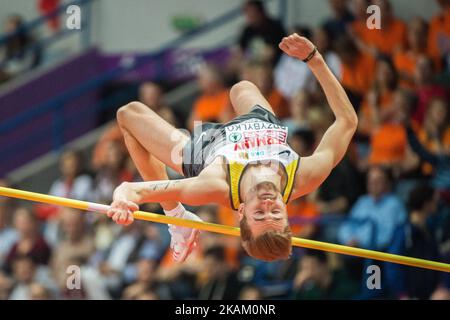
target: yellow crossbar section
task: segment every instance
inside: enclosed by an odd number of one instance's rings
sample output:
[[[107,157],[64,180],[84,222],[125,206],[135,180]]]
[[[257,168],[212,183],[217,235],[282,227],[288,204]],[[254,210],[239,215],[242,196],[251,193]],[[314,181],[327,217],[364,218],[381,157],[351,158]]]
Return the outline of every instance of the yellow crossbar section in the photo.
[[[292,244],[295,246],[360,257],[364,258],[377,260],[439,271],[450,272],[450,264],[404,256],[340,245],[312,240],[292,237]],[[0,187],[0,196],[4,196],[38,202],[79,209],[82,210],[104,213],[108,210],[109,206],[100,204],[59,197],[4,187]],[[183,219],[152,213],[139,211],[134,212],[135,219],[167,224],[170,224],[233,236],[240,236],[239,228],[229,226],[210,223]]]

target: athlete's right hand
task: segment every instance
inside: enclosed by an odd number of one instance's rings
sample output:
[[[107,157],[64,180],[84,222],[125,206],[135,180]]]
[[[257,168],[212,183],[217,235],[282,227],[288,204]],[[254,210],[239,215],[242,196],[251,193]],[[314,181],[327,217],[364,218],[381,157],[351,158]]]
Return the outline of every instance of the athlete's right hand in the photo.
[[[127,183],[123,183],[115,189],[113,196],[113,201],[110,206],[110,208],[107,212],[107,216],[117,223],[123,225],[127,225],[131,224],[134,220],[133,216],[133,212],[139,209],[138,205],[132,201],[128,200],[130,191]]]

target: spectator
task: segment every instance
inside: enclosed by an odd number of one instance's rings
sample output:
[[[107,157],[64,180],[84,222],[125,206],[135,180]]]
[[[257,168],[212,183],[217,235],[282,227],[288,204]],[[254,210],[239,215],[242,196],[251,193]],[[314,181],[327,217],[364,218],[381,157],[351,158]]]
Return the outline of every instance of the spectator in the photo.
[[[298,60],[283,53],[274,69],[274,85],[287,99],[292,98],[300,91],[306,91],[309,87],[309,81],[314,77],[306,64]],[[303,37],[310,38],[311,36],[311,32],[309,28],[301,26],[295,26],[291,33],[296,33]]]
[[[433,17],[431,21],[428,36],[428,47],[429,53],[433,60],[437,62],[438,65],[440,65],[442,60],[450,51],[450,29],[448,26],[448,22],[450,19],[450,0],[436,0],[441,9],[440,13]]]
[[[349,219],[340,228],[338,235],[339,242],[346,245],[375,249],[383,251],[391,242],[395,229],[406,221],[406,211],[403,204],[392,192],[392,175],[389,170],[376,166],[370,168],[367,174],[367,194],[360,197],[351,209]]]
[[[384,118],[389,111],[389,109],[392,105],[394,93],[397,88],[398,82],[398,75],[395,68],[390,60],[383,59],[378,62],[376,69],[376,73],[372,89],[367,94],[363,102],[359,111],[359,126],[358,131],[360,135],[369,136],[374,130],[374,124],[376,124],[376,119],[373,118],[378,115],[380,118]],[[377,112],[373,112],[375,108]]]
[[[398,51],[403,49],[406,47],[407,31],[405,24],[399,19],[395,17],[391,4],[389,0],[373,0],[372,3],[380,8],[380,28],[371,29],[366,31],[366,35],[359,39],[360,47],[364,48],[363,51],[370,54],[375,58],[381,56],[391,56]]]
[[[176,127],[176,120],[173,113],[172,109],[168,106],[166,104],[164,100],[164,94],[163,90],[161,86],[153,82],[143,82],[139,88],[139,100],[160,115],[164,119]]]
[[[155,226],[148,226],[137,223],[122,229],[122,232],[114,240],[105,252],[97,252],[97,258],[91,261],[91,265],[85,269],[86,281],[89,279],[95,279],[96,283],[91,288],[87,289],[89,296],[95,295],[103,298],[120,298],[123,284],[134,282],[136,278],[137,274],[135,266],[136,261],[143,259],[156,260],[161,259],[165,248],[161,248],[160,236]]]
[[[8,276],[2,271],[0,269],[0,300],[7,300],[14,285],[14,282],[12,278]]]
[[[370,34],[370,30],[367,26],[368,17],[367,13],[367,9],[372,2],[369,0],[352,0],[352,11],[354,15],[355,19],[347,26],[347,33],[354,39],[356,44],[361,51],[365,51],[365,43],[369,43]]]
[[[291,225],[291,229],[292,235],[297,237],[304,238],[314,238],[317,229],[316,227],[320,214],[318,206],[312,201],[305,197],[303,197],[293,201],[288,204],[288,209],[290,214],[289,219]]]
[[[18,15],[12,15],[7,18],[5,29],[5,33],[10,35],[9,39],[8,39],[0,50],[0,60],[2,63],[0,66],[3,79],[0,79],[0,82],[7,80],[29,70],[39,65],[40,59],[40,51],[35,47],[31,47],[34,45],[34,41],[25,26],[22,17]]]
[[[51,15],[54,11],[58,9],[61,4],[61,0],[38,0],[38,8],[42,16]],[[48,27],[54,32],[55,32],[59,31],[60,27],[60,18],[58,15],[54,15],[51,17],[46,18]]]
[[[427,55],[426,37],[428,30],[426,21],[423,18],[415,17],[410,22],[408,26],[408,34],[407,41],[408,39],[407,47],[403,50],[396,52],[393,56],[393,60],[400,77],[400,85],[407,89],[414,89],[414,75],[419,57],[423,55]],[[439,66],[435,65],[436,69]]]
[[[132,181],[133,177],[132,173],[128,171],[125,166],[126,162],[126,152],[121,143],[116,141],[109,141],[105,162],[98,170],[94,182],[94,197],[96,202],[103,203],[110,203],[112,200],[112,195],[115,188],[123,182],[128,181]]]
[[[164,119],[175,126],[178,124],[171,108],[165,104],[163,97],[163,91],[160,85],[153,82],[143,82],[139,87],[139,101],[155,111]],[[94,148],[91,164],[92,168],[97,170],[106,162],[108,150],[108,146],[110,142],[116,142],[125,146],[121,130],[115,121],[112,121],[107,127]]]
[[[246,59],[255,60],[262,60],[273,65],[275,65],[281,54],[278,45],[283,37],[285,36],[285,31],[280,22],[269,17],[262,1],[254,0],[246,2],[243,7],[243,11],[246,22],[246,25],[241,33],[239,37],[239,47],[240,51],[238,56],[240,61],[243,57]]]
[[[331,270],[327,253],[322,251],[308,250],[302,257],[298,264],[298,269],[294,279],[292,296],[294,299],[305,300],[341,299],[351,299],[358,291],[358,285],[348,277],[344,270]]]
[[[334,168],[325,182],[321,186],[315,194],[315,201],[321,214],[337,214],[342,216],[345,215],[350,207],[356,200],[359,195],[360,186],[359,181],[359,177],[356,169],[350,161],[349,156],[345,156],[343,160]],[[347,182],[352,181],[352,184]]]
[[[76,209],[64,208],[61,214],[62,228],[64,238],[56,247],[53,251],[51,258],[50,264],[54,278],[64,297],[68,298],[83,297],[83,293],[78,290],[73,289],[71,290],[67,289],[67,270],[69,266],[74,265],[80,267],[86,263],[95,250],[93,239],[86,229],[84,213]]]
[[[302,157],[310,156],[313,152],[316,145],[316,141],[314,133],[311,129],[306,129],[302,128],[304,129],[299,129],[295,130],[290,138],[290,144],[295,152]]]
[[[67,150],[62,155],[60,159],[60,169],[62,176],[52,183],[49,193],[52,195],[71,198],[79,200],[91,200],[92,190],[92,178],[88,175],[83,173],[81,152],[74,150]]]
[[[411,146],[412,150],[417,153],[421,160],[425,161],[434,167],[434,175],[432,181],[433,186],[440,192],[443,199],[445,203],[450,204],[450,153],[448,150],[445,152],[440,151],[435,153],[428,151],[426,147],[421,144],[413,130],[409,125],[407,132],[408,141]]]
[[[449,91],[444,88],[440,85],[436,83],[434,74],[432,60],[425,56],[420,56],[417,61],[416,66],[414,77],[415,81],[415,85],[416,89],[415,94],[417,97],[417,105],[412,116],[413,119],[418,125],[422,125],[426,112],[427,107],[430,105],[430,101],[434,98],[438,97],[446,99],[448,97]]]
[[[4,197],[0,197],[0,267],[3,263],[6,255],[10,250],[12,246],[17,240],[18,235],[11,225],[12,204],[11,198]],[[3,179],[0,179],[0,187],[10,187],[9,182]]]
[[[341,78],[339,79],[345,89],[350,93],[350,97],[353,101],[357,109],[362,98],[370,88],[375,72],[375,59],[369,55],[362,52],[358,49],[352,39],[347,36],[342,36],[336,40],[335,45],[336,51],[341,61]]]
[[[194,121],[215,122],[222,122],[224,115],[230,109],[229,93],[221,73],[218,68],[211,65],[204,65],[199,71],[197,77],[197,81],[200,88],[200,95],[194,103],[192,111],[187,122],[187,127],[192,131],[194,127]]]
[[[260,61],[250,61],[243,65],[243,69],[241,71],[241,80],[247,80],[253,82],[259,89],[263,95],[267,100],[271,106],[278,118],[282,119],[287,117],[290,115],[287,101],[281,93],[274,87],[272,67],[268,64]]]
[[[348,0],[331,0],[329,1],[333,16],[327,19],[323,24],[323,28],[334,38],[336,38],[345,34],[347,30],[347,26],[354,20],[354,16],[352,14],[348,9]]]
[[[426,147],[429,152],[437,154],[441,154],[445,153],[450,154],[450,123],[449,125],[450,116],[449,107],[446,101],[441,98],[434,98],[430,103],[425,116],[424,122],[417,135],[421,144]],[[423,173],[428,176],[432,174],[432,166],[426,162],[423,167]]]
[[[153,292],[156,287],[155,276],[156,262],[152,260],[141,259],[136,263],[137,271],[137,277],[136,281],[124,289],[122,296],[122,299],[129,300],[135,300],[139,298],[139,296]]]
[[[90,201],[94,200],[93,197],[93,179],[87,174],[83,173],[81,152],[74,150],[66,150],[62,155],[59,162],[59,168],[61,173],[61,177],[54,181],[50,187],[49,194],[52,195],[62,197],[66,197],[79,200]],[[36,204],[34,207],[39,218],[45,220],[46,222],[44,226],[44,236],[47,243],[53,247],[59,242],[61,235],[59,225],[59,216],[60,208],[52,205],[42,204]]]
[[[370,105],[373,116],[373,130],[371,136],[370,144],[369,165],[382,165],[390,167],[395,170],[396,175],[407,173],[417,168],[418,164],[418,160],[409,148],[407,142],[406,131],[404,125],[405,119],[409,119],[410,102],[410,98],[407,92],[400,89],[394,93],[393,102],[390,108],[386,108],[383,114],[372,104]]]
[[[47,269],[35,263],[31,257],[23,256],[17,256],[12,263],[12,266],[14,278],[14,283],[8,299],[13,300],[29,300],[36,294],[36,290],[35,286],[38,285],[48,292],[48,295],[55,296],[57,293],[55,285],[53,281],[48,274]]]
[[[316,204],[306,197],[304,197],[291,201],[288,205],[289,219],[293,236],[296,236],[304,238],[312,238],[316,231],[316,224],[320,214]],[[307,129],[299,129],[294,132],[290,138],[290,144],[294,151],[298,153],[301,156],[308,156],[312,154],[315,143],[314,131]]]
[[[30,300],[30,286],[34,279],[36,271],[36,266],[32,259],[28,257],[16,257],[12,263],[12,267],[15,283],[10,294],[9,299],[12,300]]]
[[[39,227],[37,218],[30,209],[23,207],[18,207],[14,213],[14,226],[18,233],[18,240],[11,248],[6,258],[4,267],[7,272],[12,272],[12,263],[18,257],[29,257],[36,265],[47,265],[50,257],[50,249],[43,237],[39,232]]]
[[[279,62],[274,69],[274,77],[275,87],[287,98],[292,98],[300,91],[304,91],[321,90],[315,85],[314,78],[310,70],[306,64],[299,60],[283,54]],[[313,33],[313,41],[317,48],[324,58],[331,70],[337,78],[341,78],[341,63],[338,56],[331,48],[331,37],[325,28],[321,27],[322,28],[316,28]],[[310,30],[303,27],[296,27],[293,31],[302,36],[310,38]]]
[[[341,78],[341,62],[337,54],[333,51],[332,40],[334,36],[332,32],[331,32],[325,27],[320,27],[313,30],[313,42],[316,46],[318,50],[323,56],[326,62],[330,69],[337,78]]]
[[[397,228],[395,232],[391,243],[388,249],[390,253],[437,261],[441,260],[435,240],[427,225],[427,220],[437,209],[437,195],[433,188],[427,185],[419,185],[410,192],[408,203],[409,215],[408,222],[404,225]],[[386,277],[386,285],[390,293],[394,298],[401,299],[430,299],[434,291],[438,289],[443,274],[434,271],[417,268],[412,268],[390,263],[386,263],[383,269]]]
[[[310,121],[310,117],[312,105],[312,100],[310,94],[304,90],[300,90],[290,99],[289,104],[289,109],[291,116],[288,118],[283,120],[282,122],[288,129],[288,134],[291,139],[293,132],[299,129],[309,129],[311,125]]]
[[[198,298],[201,299],[221,300],[232,299],[236,299],[243,285],[238,280],[236,272],[230,269],[225,260],[225,252],[223,247],[217,246],[208,249],[204,254],[204,260],[202,266],[202,270],[199,274]]]

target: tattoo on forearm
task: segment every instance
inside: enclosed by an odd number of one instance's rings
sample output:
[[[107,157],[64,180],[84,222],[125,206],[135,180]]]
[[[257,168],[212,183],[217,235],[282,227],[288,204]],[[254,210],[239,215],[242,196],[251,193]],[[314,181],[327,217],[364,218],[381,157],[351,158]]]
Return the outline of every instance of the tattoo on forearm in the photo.
[[[151,183],[150,187],[145,189],[140,190],[137,192],[140,197],[144,197],[144,198],[154,191],[166,190],[173,187],[181,182],[179,180],[175,180],[173,181],[169,181],[157,182]]]

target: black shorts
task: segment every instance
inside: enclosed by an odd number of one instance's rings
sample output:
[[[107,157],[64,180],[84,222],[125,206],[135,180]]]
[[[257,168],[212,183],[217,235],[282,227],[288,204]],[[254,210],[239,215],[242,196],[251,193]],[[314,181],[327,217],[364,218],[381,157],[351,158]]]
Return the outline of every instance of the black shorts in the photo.
[[[182,169],[185,177],[191,177],[198,176],[203,169],[205,165],[204,161],[212,149],[219,147],[222,142],[225,141],[225,127],[251,119],[258,119],[272,123],[277,125],[281,125],[281,121],[276,116],[266,109],[256,104],[250,111],[249,113],[239,116],[224,124],[207,122],[198,127],[195,128],[190,139],[183,148],[183,160]]]

